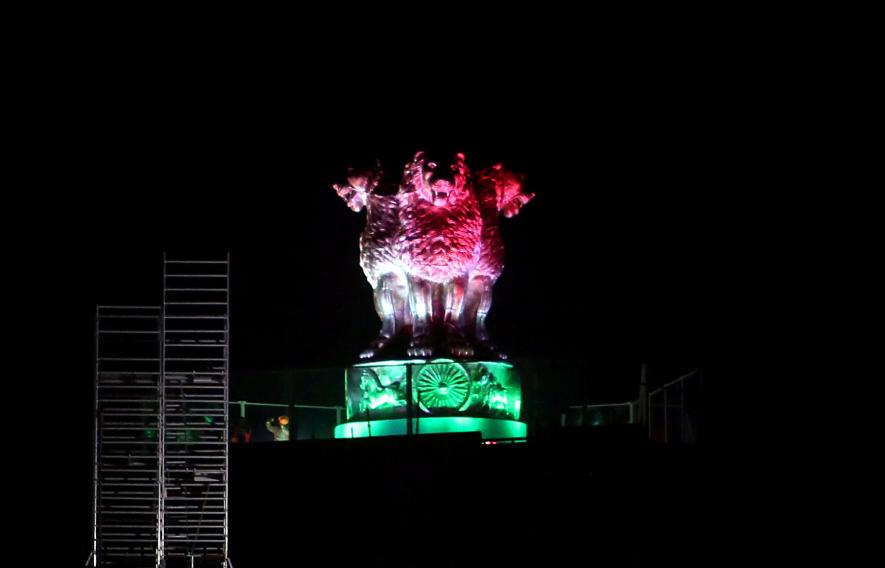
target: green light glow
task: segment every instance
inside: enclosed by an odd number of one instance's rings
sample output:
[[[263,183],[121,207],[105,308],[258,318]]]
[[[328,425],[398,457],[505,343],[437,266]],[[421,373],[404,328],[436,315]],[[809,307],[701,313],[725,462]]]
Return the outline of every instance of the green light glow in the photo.
[[[419,431],[424,434],[471,432],[480,432],[483,438],[522,438],[526,436],[526,424],[511,420],[468,417],[426,417],[419,420],[413,419],[413,431]],[[371,420],[371,437],[382,436],[397,436],[406,434],[406,419]],[[335,429],[335,438],[360,438],[369,437],[369,423],[364,421],[339,424]]]
[[[492,395],[490,401],[490,406],[497,410],[502,410],[506,409],[507,403],[507,398],[506,393],[497,393]]]
[[[518,420],[521,412],[521,389],[519,376],[511,363],[499,361],[458,361],[448,358],[420,359],[385,361],[361,363],[348,368],[345,374],[346,408],[346,420],[362,420],[368,417],[372,420],[399,419],[405,418],[410,397],[421,416],[445,417],[456,416]],[[410,394],[407,388],[410,371],[413,389]]]
[[[436,364],[424,366],[419,372],[415,380],[415,387],[418,393],[418,399],[425,408],[452,408],[459,409],[467,401],[470,391],[470,379],[466,371],[460,365],[450,364]]]
[[[456,361],[450,358],[436,358],[431,360],[421,359],[393,360],[389,360],[374,362],[357,363],[353,367],[361,368],[368,367],[376,367],[397,366],[411,364],[451,363]],[[514,364],[502,361],[483,361],[483,365],[503,368],[512,369]]]
[[[385,405],[392,406],[396,405],[397,401],[396,397],[392,393],[386,392],[380,396],[376,398],[370,398],[369,406],[370,410],[374,410],[380,407]]]
[[[412,360],[391,360],[380,362],[370,362],[353,365],[353,367],[359,368],[370,367],[378,367],[397,366],[411,364],[423,364],[428,361],[421,359],[414,359]]]

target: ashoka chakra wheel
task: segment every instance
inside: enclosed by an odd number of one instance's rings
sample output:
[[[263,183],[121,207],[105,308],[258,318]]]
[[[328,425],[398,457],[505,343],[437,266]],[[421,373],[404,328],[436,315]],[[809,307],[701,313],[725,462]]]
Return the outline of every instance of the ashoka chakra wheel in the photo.
[[[431,364],[423,367],[419,372],[415,381],[415,387],[417,391],[419,404],[426,409],[459,409],[468,399],[470,392],[470,379],[466,371],[460,364]]]

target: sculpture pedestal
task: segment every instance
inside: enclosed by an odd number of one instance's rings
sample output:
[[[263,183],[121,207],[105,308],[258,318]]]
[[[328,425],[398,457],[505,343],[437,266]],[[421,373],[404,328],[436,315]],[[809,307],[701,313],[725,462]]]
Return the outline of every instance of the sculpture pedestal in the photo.
[[[335,428],[335,438],[344,438],[481,431],[483,438],[507,438],[526,437],[526,425],[518,421],[521,408],[521,391],[519,377],[511,363],[499,361],[461,361],[440,358],[369,362],[355,365],[346,370],[347,421]]]
[[[425,417],[412,419],[412,434],[428,434],[474,432],[480,432],[483,439],[522,438],[526,437],[526,424],[514,420],[467,417]],[[401,436],[407,434],[407,420],[403,418],[372,421],[347,422],[339,425],[335,428],[335,438],[353,438],[391,436]]]

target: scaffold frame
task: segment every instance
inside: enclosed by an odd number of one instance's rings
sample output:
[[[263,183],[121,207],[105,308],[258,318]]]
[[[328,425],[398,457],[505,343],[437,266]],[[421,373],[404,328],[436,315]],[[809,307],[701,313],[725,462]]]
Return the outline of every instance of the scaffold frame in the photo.
[[[97,306],[95,318],[93,523],[92,548],[86,566],[152,566],[156,568],[215,565],[229,568],[228,547],[229,334],[230,254],[214,259],[173,258],[163,253],[162,302],[156,306]]]

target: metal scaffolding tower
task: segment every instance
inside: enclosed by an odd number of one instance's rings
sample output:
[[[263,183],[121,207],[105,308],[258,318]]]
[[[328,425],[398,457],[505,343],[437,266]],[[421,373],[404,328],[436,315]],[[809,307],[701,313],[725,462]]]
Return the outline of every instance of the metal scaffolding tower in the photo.
[[[162,306],[99,306],[96,313],[94,511],[93,551],[86,565],[168,567],[231,566],[228,556],[228,415],[229,255],[213,260],[176,259],[164,254]]]
[[[173,259],[164,254],[162,330],[162,397],[160,462],[164,465],[161,479],[162,509],[159,530],[161,535],[159,557],[171,563],[175,559],[186,559],[190,564],[216,561],[222,566],[227,564],[228,536],[228,411],[229,255],[215,260]]]
[[[162,472],[159,443],[161,380],[161,311],[158,306],[99,306],[96,310],[95,345],[95,403],[93,547],[90,559],[92,566],[139,565],[152,566],[156,564],[159,545],[160,483]]]

